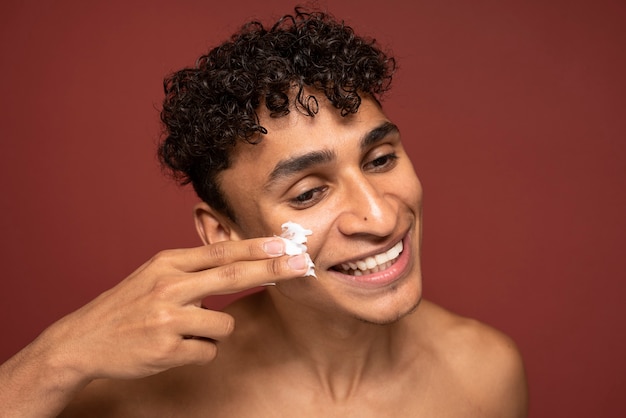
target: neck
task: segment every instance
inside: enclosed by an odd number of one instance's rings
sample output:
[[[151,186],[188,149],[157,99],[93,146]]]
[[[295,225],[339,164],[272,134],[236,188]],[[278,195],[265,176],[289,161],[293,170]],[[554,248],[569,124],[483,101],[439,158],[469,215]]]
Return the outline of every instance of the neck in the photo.
[[[347,397],[359,388],[362,383],[370,379],[380,382],[380,378],[394,370],[402,358],[401,354],[402,342],[408,329],[403,319],[392,324],[382,325],[367,323],[359,319],[306,306],[298,305],[283,296],[274,289],[269,289],[266,299],[274,328],[277,342],[286,350],[284,354],[302,366],[303,372],[316,379],[329,394],[336,398]]]

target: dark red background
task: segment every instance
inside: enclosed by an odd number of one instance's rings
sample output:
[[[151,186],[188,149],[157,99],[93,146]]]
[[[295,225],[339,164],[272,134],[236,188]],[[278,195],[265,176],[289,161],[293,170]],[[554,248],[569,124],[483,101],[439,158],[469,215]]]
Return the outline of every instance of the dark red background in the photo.
[[[483,320],[513,336],[526,358],[530,384],[532,417],[626,417],[625,259],[626,175],[626,9],[622,1],[459,1],[325,1],[319,3],[394,51],[402,67],[385,106],[402,131],[425,190],[424,280],[426,296],[457,312]],[[225,37],[251,16],[274,17],[291,10],[292,0],[196,1],[3,1],[0,6],[0,134],[1,230],[0,360],[4,360],[37,335],[46,325],[111,287],[159,249],[198,245],[190,213],[196,197],[162,177],[153,153],[159,134],[158,111],[164,74],[194,62],[196,56]]]

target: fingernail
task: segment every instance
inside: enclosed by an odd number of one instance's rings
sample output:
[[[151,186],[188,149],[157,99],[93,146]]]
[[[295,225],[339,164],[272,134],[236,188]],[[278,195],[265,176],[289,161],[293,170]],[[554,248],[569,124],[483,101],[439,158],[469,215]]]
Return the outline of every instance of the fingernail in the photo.
[[[274,239],[274,240],[267,241],[263,243],[263,248],[265,252],[269,255],[274,256],[279,256],[284,254],[284,244],[282,240],[278,239]]]
[[[297,270],[301,270],[307,268],[307,264],[306,259],[304,254],[301,254],[290,257],[288,260],[288,264],[292,269]]]

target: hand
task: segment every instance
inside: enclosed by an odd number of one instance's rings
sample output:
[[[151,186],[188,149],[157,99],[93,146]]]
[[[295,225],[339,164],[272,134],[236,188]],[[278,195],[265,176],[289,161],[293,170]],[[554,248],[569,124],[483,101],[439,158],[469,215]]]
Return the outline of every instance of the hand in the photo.
[[[187,364],[203,364],[212,360],[217,354],[216,342],[230,334],[234,328],[234,320],[230,315],[201,308],[201,300],[210,295],[232,293],[268,283],[304,276],[308,268],[303,255],[284,256],[284,243],[278,238],[259,238],[243,241],[227,241],[197,248],[162,251],[127,278],[86,305],[53,325],[42,336],[56,352],[60,362],[76,372],[86,381],[96,378],[139,378],[160,372],[170,368]]]

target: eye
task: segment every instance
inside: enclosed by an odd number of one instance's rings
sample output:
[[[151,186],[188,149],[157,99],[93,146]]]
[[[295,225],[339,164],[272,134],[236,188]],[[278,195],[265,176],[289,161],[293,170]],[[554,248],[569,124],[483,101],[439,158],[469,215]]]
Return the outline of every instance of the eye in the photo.
[[[327,186],[319,186],[321,187],[314,188],[307,191],[298,195],[294,198],[289,201],[291,205],[298,209],[302,209],[310,207],[314,205],[322,199],[327,189]]]
[[[393,168],[396,164],[398,157],[395,153],[390,153],[385,155],[378,157],[369,162],[364,165],[364,169],[368,170],[367,169],[379,172],[385,171]]]

